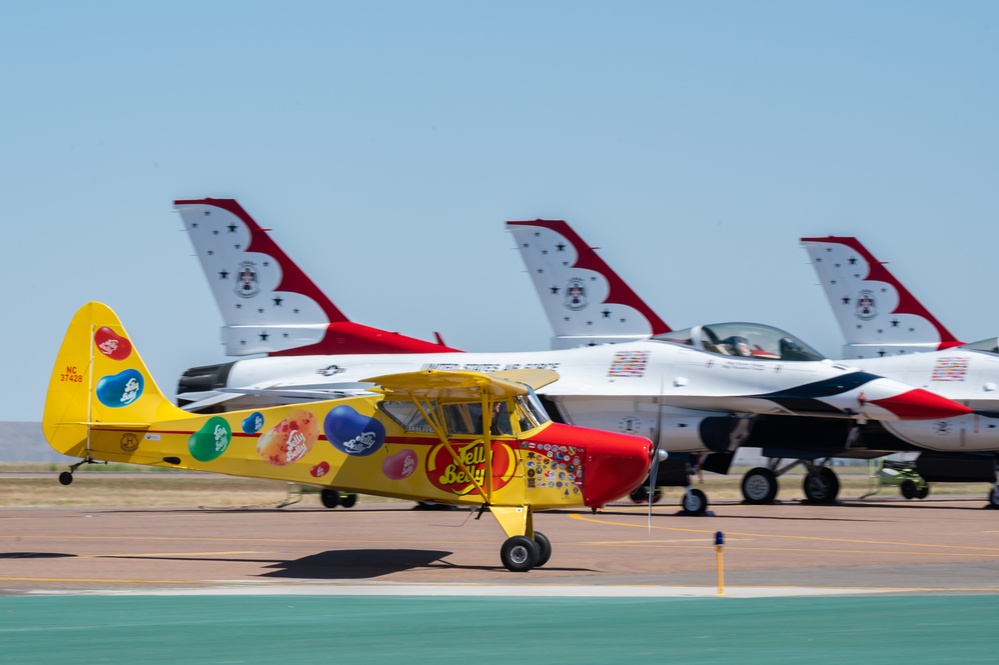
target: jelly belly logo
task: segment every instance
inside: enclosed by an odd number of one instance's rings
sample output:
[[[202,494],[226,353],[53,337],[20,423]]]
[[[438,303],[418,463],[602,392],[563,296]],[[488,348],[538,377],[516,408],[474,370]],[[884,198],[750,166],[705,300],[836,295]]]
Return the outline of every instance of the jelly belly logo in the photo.
[[[441,490],[459,495],[470,495],[478,494],[477,484],[485,489],[486,454],[482,439],[463,444],[452,443],[451,447],[455,450],[465,469],[456,462],[454,457],[443,444],[436,445],[430,452],[427,461],[427,476],[431,483]],[[507,485],[513,476],[516,466],[516,461],[513,450],[503,442],[493,441],[492,445],[493,457],[493,472],[492,489],[497,490]],[[466,468],[474,477],[474,481],[465,473]]]

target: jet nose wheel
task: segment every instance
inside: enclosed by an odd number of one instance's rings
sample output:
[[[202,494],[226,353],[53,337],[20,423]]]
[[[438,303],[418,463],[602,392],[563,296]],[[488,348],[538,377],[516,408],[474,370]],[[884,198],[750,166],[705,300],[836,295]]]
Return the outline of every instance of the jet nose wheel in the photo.
[[[704,492],[697,489],[689,489],[684,495],[682,502],[682,507],[685,515],[703,515],[707,512],[708,500]]]
[[[537,565],[539,558],[539,546],[535,541],[523,536],[513,536],[505,541],[501,549],[501,559],[505,567],[512,572],[527,572]]]

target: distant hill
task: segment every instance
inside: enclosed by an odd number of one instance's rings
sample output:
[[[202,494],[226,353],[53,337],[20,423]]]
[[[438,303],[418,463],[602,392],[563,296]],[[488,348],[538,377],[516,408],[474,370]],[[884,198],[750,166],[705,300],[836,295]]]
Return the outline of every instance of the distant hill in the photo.
[[[40,422],[0,422],[0,462],[45,462],[62,463],[76,459],[58,453],[48,445],[42,433]]]

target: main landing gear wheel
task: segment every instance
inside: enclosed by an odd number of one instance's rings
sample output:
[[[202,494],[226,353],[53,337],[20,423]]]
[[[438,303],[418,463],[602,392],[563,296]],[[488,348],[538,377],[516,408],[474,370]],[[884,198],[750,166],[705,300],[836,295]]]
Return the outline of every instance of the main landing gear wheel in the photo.
[[[697,489],[690,489],[685,492],[681,503],[684,513],[688,515],[703,515],[707,512],[708,500],[704,492]]]
[[[549,539],[542,533],[538,531],[534,531],[534,540],[538,549],[538,558],[535,566],[540,567],[546,564],[550,558],[552,551],[552,547]]]
[[[537,565],[539,558],[539,548],[535,541],[523,536],[513,536],[505,541],[501,549],[501,559],[504,566],[512,572],[527,572]]]
[[[989,495],[989,503],[992,508],[999,508],[999,486],[993,486],[993,487]]]
[[[907,479],[900,484],[900,492],[903,497],[910,500],[916,498],[918,492],[918,488],[914,480]]]
[[[922,487],[917,490],[916,497],[918,499],[924,499],[930,494],[930,489],[928,485]]]
[[[344,493],[340,499],[339,505],[344,508],[351,508],[356,504],[357,500],[357,494],[353,493]]]
[[[741,485],[742,493],[746,502],[750,504],[767,504],[773,502],[778,492],[777,476],[772,470],[762,467],[756,467],[745,474]]]
[[[73,481],[73,473],[66,471],[59,473],[58,479],[62,485],[70,485]]]
[[[330,509],[334,509],[339,505],[341,500],[339,491],[330,489],[322,489],[320,495],[320,499],[323,506]]]
[[[826,467],[820,467],[806,474],[803,483],[803,489],[808,501],[815,503],[821,503],[825,504],[832,503],[836,500],[840,487],[840,483],[836,474],[830,469]]]

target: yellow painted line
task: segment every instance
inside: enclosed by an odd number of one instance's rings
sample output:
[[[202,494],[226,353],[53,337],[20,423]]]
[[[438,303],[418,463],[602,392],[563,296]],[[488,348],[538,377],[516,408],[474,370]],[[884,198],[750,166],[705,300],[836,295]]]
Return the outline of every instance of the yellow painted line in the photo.
[[[226,555],[253,554],[264,554],[267,552],[253,551],[223,551],[219,552],[197,552],[155,553],[122,553],[100,554],[91,554],[73,555],[73,558],[85,559],[86,558],[152,558],[175,557],[215,556]]]
[[[754,538],[793,539],[814,541],[880,545],[884,546],[889,545],[912,547],[969,550],[980,550],[999,553],[999,547],[988,547],[902,542],[836,538],[815,536],[733,532],[725,532],[726,539],[731,535]],[[571,518],[600,524],[648,529],[649,524],[637,524],[596,519],[592,517],[574,513],[570,515]],[[652,525],[652,529],[693,533],[709,534],[713,537],[717,529],[698,529]]]

